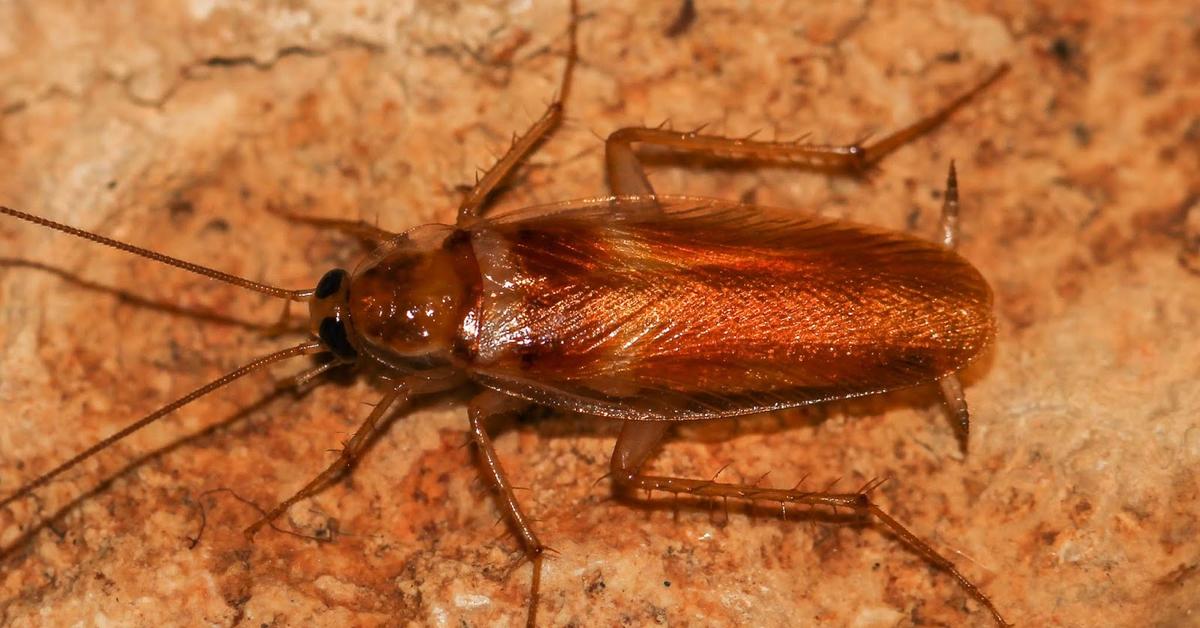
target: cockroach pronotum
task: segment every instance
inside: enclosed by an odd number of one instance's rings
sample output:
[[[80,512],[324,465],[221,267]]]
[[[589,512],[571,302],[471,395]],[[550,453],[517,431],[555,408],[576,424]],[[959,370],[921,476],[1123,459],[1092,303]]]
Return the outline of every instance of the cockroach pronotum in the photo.
[[[875,482],[853,492],[787,490],[711,480],[645,475],[641,468],[669,427],[676,422],[754,414],[937,382],[963,436],[969,424],[966,404],[956,374],[989,345],[994,335],[991,289],[977,270],[956,252],[958,199],[954,165],[950,164],[942,211],[940,244],[863,225],[719,200],[655,194],[633,145],[646,144],[677,153],[786,164],[844,174],[863,173],[886,155],[936,126],[1006,72],[1004,64],[936,112],[873,143],[844,146],[750,140],[648,127],[623,128],[609,135],[604,145],[610,196],[485,216],[492,194],[561,122],[576,57],[577,8],[572,6],[567,59],[557,100],[464,197],[454,225],[425,225],[397,235],[360,222],[335,224],[377,244],[355,270],[330,269],[311,290],[286,290],[221,272],[3,206],[0,213],[291,302],[308,303],[312,338],[249,362],[127,426],[0,499],[0,508],[29,496],[67,470],[173,411],[260,368],[293,357],[324,354],[331,358],[294,379],[305,384],[341,364],[382,369],[387,389],[332,465],[245,530],[248,539],[298,502],[313,495],[352,466],[384,416],[413,398],[474,383],[482,391],[469,402],[469,429],[484,475],[532,565],[528,622],[535,623],[545,546],[518,501],[488,434],[489,419],[535,404],[623,421],[609,469],[615,491],[653,491],[713,500],[730,499],[853,511],[877,522],[954,580],[1001,625],[1007,624],[989,598],[951,562],[876,505],[869,496]]]

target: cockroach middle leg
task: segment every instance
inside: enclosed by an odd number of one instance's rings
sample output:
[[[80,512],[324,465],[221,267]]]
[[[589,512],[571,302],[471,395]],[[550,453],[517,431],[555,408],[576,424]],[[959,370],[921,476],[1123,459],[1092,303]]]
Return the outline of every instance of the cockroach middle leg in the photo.
[[[655,145],[681,153],[701,155],[725,159],[758,161],[790,165],[833,174],[858,174],[866,171],[896,149],[938,126],[976,95],[991,85],[1008,71],[1009,66],[1005,64],[993,70],[975,86],[950,101],[937,111],[869,145],[823,145],[798,142],[770,142],[703,134],[699,132],[681,132],[663,128],[629,127],[616,130],[605,140],[606,164],[611,192],[619,196],[638,196],[653,195],[654,191],[633,148],[636,143]]]
[[[532,564],[531,588],[527,625],[531,627],[535,625],[539,595],[542,565],[546,548],[537,537],[528,518],[521,509],[487,432],[487,418],[512,410],[513,398],[486,390],[472,401],[469,409],[472,441],[476,444],[484,467],[485,477],[491,484],[496,494],[498,505],[511,524],[521,542],[526,556]],[[512,174],[519,164],[535,150],[562,122],[564,115],[564,104],[568,96],[577,56],[577,31],[579,12],[577,0],[570,2],[570,21],[568,27],[568,50],[558,92],[542,116],[522,135],[516,137],[507,152],[476,183],[460,204],[457,221],[458,227],[466,227],[481,216],[493,194]]]
[[[948,572],[966,593],[988,609],[998,626],[1009,626],[990,599],[950,561],[892,517],[871,500],[869,493],[878,484],[873,482],[856,492],[840,493],[825,491],[812,492],[793,489],[763,488],[755,485],[673,477],[644,475],[639,471],[669,426],[669,422],[629,420],[624,423],[611,457],[611,476],[617,486],[636,496],[639,491],[656,491],[712,499],[740,499],[749,502],[767,501],[782,504],[793,504],[834,509],[844,508],[873,517],[907,545],[928,561]]]
[[[939,387],[944,401],[951,414],[952,422],[964,454],[968,449],[970,416],[968,407],[961,383],[956,374],[951,374],[939,380]],[[939,228],[943,246],[954,251],[957,247],[959,236],[959,201],[957,179],[954,162],[950,161]]]
[[[352,467],[358,455],[376,428],[382,416],[401,398],[406,404],[411,394],[406,382],[402,381],[385,394],[345,445],[335,461],[298,491],[287,499],[281,502],[244,530],[244,536],[251,541],[258,531],[288,510],[293,504],[318,492],[328,484]]]
[[[527,626],[533,627],[536,622],[536,612],[538,604],[542,565],[547,548],[541,542],[516,498],[513,488],[506,475],[487,430],[487,422],[492,417],[515,411],[526,404],[522,401],[494,391],[488,390],[481,393],[472,400],[469,407],[470,427],[472,440],[477,446],[483,468],[484,478],[492,485],[498,505],[519,538],[526,556],[532,564],[531,587]]]
[[[570,7],[571,18],[568,29],[568,52],[557,95],[540,119],[533,124],[523,135],[515,136],[511,146],[502,158],[498,161],[478,180],[460,205],[458,213],[458,226],[465,226],[482,214],[493,192],[505,182],[519,164],[536,149],[538,145],[561,124],[564,116],[564,104],[568,96],[572,77],[577,58],[577,26],[579,19],[577,0],[572,0]]]

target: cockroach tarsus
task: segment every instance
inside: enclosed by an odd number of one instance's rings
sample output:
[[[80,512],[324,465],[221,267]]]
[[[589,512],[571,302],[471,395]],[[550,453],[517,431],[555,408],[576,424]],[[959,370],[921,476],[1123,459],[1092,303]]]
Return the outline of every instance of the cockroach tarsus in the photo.
[[[312,496],[349,470],[386,414],[420,396],[475,382],[484,389],[468,404],[469,432],[487,481],[532,566],[528,623],[535,623],[546,546],[519,504],[487,429],[493,418],[537,404],[623,421],[608,471],[615,491],[777,504],[785,516],[789,506],[843,509],[874,519],[924,559],[948,572],[967,594],[985,607],[998,625],[1007,625],[992,601],[951,562],[877,506],[869,496],[878,480],[852,492],[767,488],[752,484],[647,475],[641,469],[673,422],[744,415],[938,382],[965,444],[970,415],[956,374],[992,341],[991,289],[971,264],[957,255],[958,190],[954,165],[949,166],[938,244],[886,230],[723,201],[655,194],[633,146],[644,143],[685,155],[785,164],[838,174],[861,174],[896,149],[938,125],[1006,72],[1005,64],[934,113],[869,145],[824,145],[739,139],[659,128],[627,127],[609,134],[604,147],[611,196],[485,216],[489,199],[562,120],[576,58],[577,9],[573,4],[567,57],[557,98],[461,201],[455,225],[426,225],[395,235],[355,221],[324,221],[378,245],[354,271],[332,269],[310,290],[288,290],[230,275],[3,206],[0,213],[281,299],[308,303],[311,339],[251,361],[129,425],[0,499],[0,508],[29,495],[75,465],[181,407],[262,367],[295,357],[325,353],[333,358],[292,378],[301,387],[338,365],[371,365],[388,373],[386,391],[331,465],[244,530],[248,540],[299,501]]]

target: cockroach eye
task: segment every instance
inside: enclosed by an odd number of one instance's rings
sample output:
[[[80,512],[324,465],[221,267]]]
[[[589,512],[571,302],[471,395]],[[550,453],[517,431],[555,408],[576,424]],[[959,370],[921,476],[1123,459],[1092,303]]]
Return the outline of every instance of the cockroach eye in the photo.
[[[335,269],[326,273],[319,281],[314,292],[314,296],[319,299],[327,298],[335,294],[340,288],[344,280],[348,275],[347,271],[340,269]]]
[[[333,317],[326,317],[320,322],[318,336],[323,344],[338,357],[346,359],[353,359],[357,357],[357,352],[349,342],[344,323]],[[326,277],[334,273],[330,272]]]

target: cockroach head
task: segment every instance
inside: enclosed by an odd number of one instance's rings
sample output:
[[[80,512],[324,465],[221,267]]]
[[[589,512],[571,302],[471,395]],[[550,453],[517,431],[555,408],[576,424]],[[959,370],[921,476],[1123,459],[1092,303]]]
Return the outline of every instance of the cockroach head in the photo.
[[[341,360],[354,361],[358,356],[358,352],[351,340],[351,334],[348,325],[349,312],[348,301],[349,297],[350,275],[345,269],[334,269],[327,272],[319,281],[310,300],[310,321],[311,331],[331,353]]]

